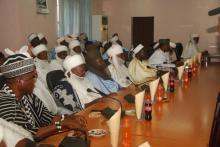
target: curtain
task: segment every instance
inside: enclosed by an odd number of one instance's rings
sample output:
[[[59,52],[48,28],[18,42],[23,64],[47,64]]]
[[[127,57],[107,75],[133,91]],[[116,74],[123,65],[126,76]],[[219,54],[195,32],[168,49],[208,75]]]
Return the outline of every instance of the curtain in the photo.
[[[91,37],[91,0],[59,0],[59,12],[58,10],[59,16],[59,24],[58,26],[59,36],[63,36],[67,34],[69,34],[85,32],[90,39]]]

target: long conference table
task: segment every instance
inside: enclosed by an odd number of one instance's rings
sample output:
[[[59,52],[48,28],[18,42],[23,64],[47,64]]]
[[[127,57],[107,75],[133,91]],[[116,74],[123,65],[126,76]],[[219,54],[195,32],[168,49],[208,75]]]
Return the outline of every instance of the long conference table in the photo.
[[[130,147],[135,147],[147,141],[148,141],[151,147],[207,147],[209,142],[210,130],[211,130],[217,95],[220,90],[220,63],[212,63],[205,67],[201,67],[193,78],[188,86],[181,84],[177,81],[175,81],[175,93],[167,93],[170,101],[166,103],[155,103],[152,107],[152,121],[147,121],[143,119],[137,120],[136,116],[126,116],[121,119],[120,137],[119,142],[119,147],[125,146],[124,143],[130,144]],[[90,106],[77,114],[84,115],[88,123],[88,130],[100,128],[108,130],[106,122],[107,121],[104,117],[94,118],[90,118],[89,115],[90,111],[94,109],[101,109],[107,106],[112,108],[116,107],[115,103],[107,99]],[[134,109],[134,104],[127,103],[123,97],[129,93],[134,94],[138,93],[140,90],[133,86],[130,86],[122,90],[115,94],[110,95],[119,99],[123,105],[123,109]],[[108,132],[106,136],[98,138],[88,137],[91,141],[91,147],[110,147],[110,137]],[[47,138],[40,143],[51,144],[58,146],[67,133],[61,133]],[[125,140],[124,138],[125,130],[129,138]],[[149,96],[149,93],[145,94]]]

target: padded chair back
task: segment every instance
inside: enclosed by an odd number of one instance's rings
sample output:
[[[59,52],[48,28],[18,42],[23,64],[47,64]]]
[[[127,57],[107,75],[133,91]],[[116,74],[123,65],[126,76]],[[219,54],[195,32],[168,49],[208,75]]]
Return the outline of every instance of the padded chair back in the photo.
[[[55,70],[50,72],[47,74],[47,75],[46,79],[48,87],[51,92],[53,92],[54,87],[58,84],[61,79],[65,78],[64,72],[61,70]]]
[[[182,43],[176,43],[176,48],[174,50],[176,54],[176,55],[178,62],[181,58],[182,52],[183,52],[183,48]]]
[[[215,110],[213,122],[211,131],[209,143],[209,147],[220,147],[220,94],[219,92],[216,105]]]

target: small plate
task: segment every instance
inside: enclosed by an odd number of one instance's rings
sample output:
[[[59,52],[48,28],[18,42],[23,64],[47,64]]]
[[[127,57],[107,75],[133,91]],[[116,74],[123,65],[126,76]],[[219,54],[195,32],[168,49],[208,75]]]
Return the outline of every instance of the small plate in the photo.
[[[135,109],[131,109],[129,110],[125,110],[125,114],[128,116],[135,116],[136,114],[136,113]]]
[[[93,129],[88,131],[89,136],[96,137],[98,138],[106,135],[106,130],[102,129]]]

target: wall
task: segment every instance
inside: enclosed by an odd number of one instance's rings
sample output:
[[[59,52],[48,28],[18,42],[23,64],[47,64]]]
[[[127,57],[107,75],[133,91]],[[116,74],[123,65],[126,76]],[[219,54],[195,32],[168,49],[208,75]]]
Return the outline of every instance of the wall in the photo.
[[[188,41],[190,33],[194,32],[199,33],[201,37],[200,42],[200,48],[207,49],[213,53],[220,52],[218,49],[219,43],[219,36],[217,32],[217,16],[213,16],[211,17],[207,14],[209,10],[220,6],[220,2],[216,0],[98,0],[93,0],[94,5],[102,3],[102,9],[99,8],[98,12],[108,16],[109,20],[109,35],[111,35],[115,32],[118,32],[121,40],[126,47],[131,47],[131,18],[137,16],[154,16],[155,20],[155,33],[154,39],[157,40],[164,37],[169,37],[172,41],[176,41],[181,42],[184,44]],[[98,11],[93,10],[94,13]]]
[[[22,45],[27,44],[27,37],[30,33],[35,32],[42,32],[46,36],[48,40],[49,45],[48,43],[49,48],[53,47],[54,46],[57,34],[56,31],[57,31],[56,26],[56,0],[48,0],[49,14],[45,15],[39,14],[36,13],[36,0],[1,0],[0,3],[0,17],[5,21],[1,21],[0,26],[0,30],[1,34],[0,39],[0,50],[2,50],[7,47],[12,49],[15,50],[19,49]]]

